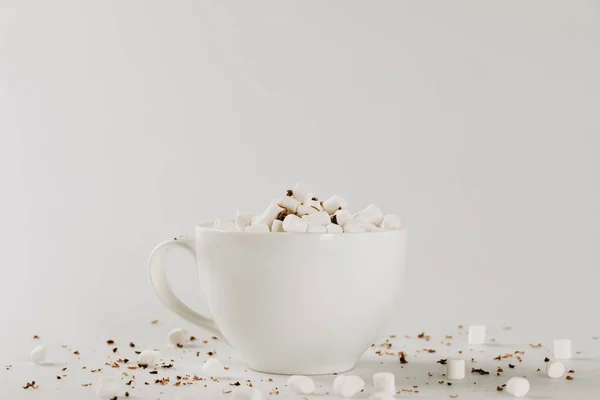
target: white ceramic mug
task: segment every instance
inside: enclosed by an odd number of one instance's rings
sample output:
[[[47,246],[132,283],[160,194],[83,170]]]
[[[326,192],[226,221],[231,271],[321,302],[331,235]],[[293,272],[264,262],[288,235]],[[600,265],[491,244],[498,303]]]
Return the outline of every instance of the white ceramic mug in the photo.
[[[392,316],[395,297],[402,282],[405,268],[406,230],[363,233],[328,234],[310,233],[255,233],[220,231],[206,226],[195,226],[195,240],[182,237],[164,242],[155,248],[149,259],[149,270],[151,282],[158,296],[168,308],[193,323],[223,337],[238,350],[252,369],[265,372],[284,374],[328,374],[352,369],[359,358],[382,331]],[[175,247],[183,248],[195,255],[204,290],[215,321],[192,310],[180,301],[170,288],[165,273],[165,263],[168,252]]]

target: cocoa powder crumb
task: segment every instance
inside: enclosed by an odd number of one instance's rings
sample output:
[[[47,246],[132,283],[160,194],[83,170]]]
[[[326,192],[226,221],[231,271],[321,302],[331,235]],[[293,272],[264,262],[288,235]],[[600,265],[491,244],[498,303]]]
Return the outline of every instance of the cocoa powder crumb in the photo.
[[[448,358],[443,358],[439,360],[436,362],[442,365],[446,365],[447,363]]]
[[[572,376],[568,375],[566,376],[566,380],[573,380],[574,378]]]

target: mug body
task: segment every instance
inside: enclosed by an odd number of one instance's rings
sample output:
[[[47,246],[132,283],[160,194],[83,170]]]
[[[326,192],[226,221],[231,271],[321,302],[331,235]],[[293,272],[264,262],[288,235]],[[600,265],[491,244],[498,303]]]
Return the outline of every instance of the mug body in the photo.
[[[254,233],[220,231],[196,225],[195,242],[199,271],[216,325],[230,343],[239,350],[242,356],[252,369],[264,372],[286,374],[326,374],[345,371],[353,368],[357,360],[384,329],[392,315],[395,298],[402,282],[405,266],[406,230],[364,233],[332,234]]]

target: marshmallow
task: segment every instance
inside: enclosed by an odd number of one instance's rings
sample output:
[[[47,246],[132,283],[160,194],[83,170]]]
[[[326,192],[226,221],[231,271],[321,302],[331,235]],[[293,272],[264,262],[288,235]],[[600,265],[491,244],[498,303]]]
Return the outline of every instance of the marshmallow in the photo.
[[[297,232],[302,233],[307,232],[308,226],[308,221],[304,220],[293,214],[288,214],[285,218],[282,226],[285,232]]]
[[[335,213],[339,209],[347,207],[347,203],[344,199],[337,195],[332,195],[329,199],[325,200],[322,204],[323,209],[329,213],[331,215]]]
[[[447,368],[446,374],[447,378],[451,380],[460,380],[465,379],[465,359],[448,359],[446,363],[446,370]]]
[[[298,200],[293,197],[288,196],[284,196],[278,200],[278,205],[281,207],[288,209],[290,212],[295,213],[300,203]]]
[[[252,216],[251,220],[250,221],[250,225],[255,225],[260,217],[261,216]]]
[[[468,344],[479,345],[483,344],[485,343],[486,333],[486,327],[482,325],[475,325],[469,327],[468,336]]]
[[[335,393],[344,397],[348,398],[353,396],[359,393],[364,387],[364,381],[358,376],[353,375],[345,376],[347,375],[342,375],[337,377],[334,381],[334,389]]]
[[[308,201],[312,196],[308,188],[307,188],[303,185],[301,183],[297,183],[294,188],[293,191],[293,197],[301,203],[304,203]]]
[[[507,392],[515,397],[523,397],[528,393],[530,388],[530,384],[528,380],[524,378],[518,377],[513,377],[507,382],[506,387]]]
[[[294,375],[289,378],[287,382],[287,386],[296,393],[303,394],[311,394],[315,391],[315,386],[314,382],[310,377],[298,375]]]
[[[175,346],[181,347],[184,343],[188,341],[189,337],[188,333],[183,329],[179,328],[173,330],[168,333],[168,339],[169,343]]]
[[[216,219],[213,225],[213,229],[223,230],[224,231],[238,231],[238,229],[236,225],[233,221],[226,220]]]
[[[313,207],[306,204],[300,204],[297,209],[297,211],[296,211],[298,215],[315,214],[319,212],[319,210],[314,208]]]
[[[348,223],[350,222],[343,224],[343,228],[344,232],[349,233],[357,233],[366,232],[366,229],[362,226],[358,224],[354,223]]]
[[[315,197],[313,197],[304,204],[306,204],[313,207],[314,208],[318,209],[318,211],[323,211],[323,208],[320,201]]]
[[[383,213],[376,205],[370,204],[363,210],[355,215],[355,220],[359,222],[366,222],[371,223],[375,225],[381,225],[383,218]]]
[[[257,223],[247,227],[244,232],[258,233],[265,232],[270,232],[269,226],[267,224],[263,223]]]
[[[240,231],[244,231],[247,227],[251,225],[251,219],[253,218],[253,214],[249,213],[240,213],[238,210],[235,220],[235,224],[238,230]]]
[[[149,350],[145,350],[140,353],[138,361],[138,364],[143,367],[147,367],[152,368],[158,364],[160,360],[160,353],[159,351]]]
[[[323,226],[327,225],[331,223],[329,214],[324,211],[320,211],[313,214],[308,214],[302,217],[307,219],[310,223],[323,225]]]
[[[311,222],[308,222],[308,226],[307,231],[309,233],[326,233],[326,227],[323,225]]]
[[[547,376],[554,379],[562,377],[565,371],[565,365],[560,362],[557,361],[553,362],[547,363],[546,372]]]
[[[363,228],[366,232],[370,232],[378,230],[380,230],[382,229],[373,224],[364,222],[355,222],[351,224],[353,224],[357,225]]]
[[[234,392],[234,396],[233,399],[236,400],[262,400],[262,395],[258,389],[253,387],[240,387]]]
[[[277,217],[284,208],[278,205],[278,200],[274,200],[258,219],[251,225],[258,224],[265,224],[269,226]]]
[[[371,225],[367,231],[370,232],[380,232],[384,231],[383,229],[375,225],[369,224]]]
[[[273,221],[271,228],[271,232],[284,232],[283,227],[283,222],[277,219]]]
[[[120,387],[120,382],[117,377],[113,376],[101,376],[98,383],[97,396],[105,398],[111,398],[109,399],[115,398],[119,395]]]
[[[395,399],[394,395],[384,392],[379,392],[374,394],[369,397],[369,400],[393,400]]]
[[[34,348],[30,354],[30,361],[36,364],[41,364],[44,362],[46,354],[46,350],[44,346],[38,346]]]
[[[348,222],[355,222],[355,218],[351,215],[349,211],[345,210],[337,210],[331,218],[331,222],[336,223],[341,226]]]
[[[401,229],[402,225],[400,218],[393,214],[387,214],[383,219],[381,224],[381,228],[384,230],[397,230]]]
[[[326,232],[329,233],[343,233],[343,228],[340,226],[336,224],[330,224],[326,225]]]
[[[373,374],[373,379],[374,385],[376,392],[382,392],[394,395],[396,394],[395,377],[393,373],[387,372],[381,372]]]
[[[204,373],[210,376],[216,377],[221,376],[223,375],[225,370],[223,365],[222,364],[218,359],[214,358],[210,358],[202,365],[202,369]]]
[[[554,359],[571,359],[571,341],[567,339],[558,339],[554,341]]]

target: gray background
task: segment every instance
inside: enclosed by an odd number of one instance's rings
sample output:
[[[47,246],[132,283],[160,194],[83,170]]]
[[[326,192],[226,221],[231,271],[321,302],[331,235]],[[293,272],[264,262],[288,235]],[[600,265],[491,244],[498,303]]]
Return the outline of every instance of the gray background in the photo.
[[[37,330],[61,342],[121,330],[138,331],[141,322],[158,317],[176,322],[154,297],[147,280],[146,259],[155,244],[174,235],[191,234],[193,224],[234,216],[237,209],[258,211],[300,179],[323,197],[338,192],[357,210],[372,202],[401,216],[409,230],[409,267],[395,326],[416,329],[465,323],[511,324],[532,335],[587,337],[600,334],[600,321],[595,316],[600,234],[600,118],[600,1],[329,1],[177,2],[143,1],[0,1],[0,238],[2,245],[0,322],[13,328],[2,333],[12,341]],[[206,310],[188,258],[178,254],[172,273],[173,284],[186,300]],[[6,344],[5,355],[17,348]]]

